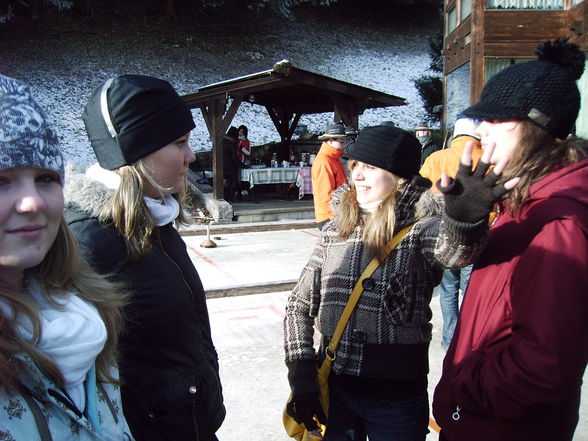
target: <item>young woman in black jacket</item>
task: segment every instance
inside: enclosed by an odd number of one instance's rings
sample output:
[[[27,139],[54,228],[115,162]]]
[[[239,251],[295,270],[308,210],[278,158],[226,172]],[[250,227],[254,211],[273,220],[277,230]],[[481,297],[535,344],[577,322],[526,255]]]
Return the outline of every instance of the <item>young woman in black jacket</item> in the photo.
[[[130,301],[125,311],[126,327],[121,340],[121,368],[123,407],[126,418],[137,441],[188,440],[212,441],[225,416],[217,357],[212,338],[202,282],[187,253],[185,245],[173,224],[185,222],[183,200],[188,164],[195,159],[188,143],[190,132],[195,127],[190,111],[168,82],[151,77],[136,75],[122,75],[107,81],[94,91],[85,109],[83,117],[89,139],[98,161],[82,174],[71,173],[66,190],[68,221],[76,236],[84,256],[95,269],[124,284],[129,291]]]

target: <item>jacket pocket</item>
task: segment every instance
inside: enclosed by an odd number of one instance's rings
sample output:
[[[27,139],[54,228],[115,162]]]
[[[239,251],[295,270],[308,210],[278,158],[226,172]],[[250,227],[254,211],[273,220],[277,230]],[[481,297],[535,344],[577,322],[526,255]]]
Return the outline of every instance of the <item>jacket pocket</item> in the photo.
[[[386,286],[384,290],[383,302],[384,302],[387,318],[390,324],[397,325],[409,321],[409,313],[412,309],[412,305],[413,299],[406,295],[406,289],[402,286],[397,278],[393,277]]]
[[[149,420],[154,422],[158,420],[165,419],[168,415],[172,415],[180,409],[190,406],[196,401],[199,394],[200,380],[198,371],[192,371],[185,374],[168,384],[152,395],[151,399],[147,408],[147,415]]]
[[[147,412],[147,421],[156,424],[169,423],[170,425],[179,426],[193,426],[193,430],[201,435],[206,432],[214,433],[220,426],[225,417],[225,409],[223,404],[222,391],[218,374],[213,367],[208,365],[183,375],[161,389],[152,396]]]

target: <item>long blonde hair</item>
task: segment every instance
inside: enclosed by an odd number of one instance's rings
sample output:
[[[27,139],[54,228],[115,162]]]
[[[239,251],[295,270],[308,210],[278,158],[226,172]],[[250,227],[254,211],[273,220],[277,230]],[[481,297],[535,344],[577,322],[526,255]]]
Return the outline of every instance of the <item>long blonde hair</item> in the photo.
[[[362,240],[371,257],[377,257],[381,261],[386,258],[385,247],[389,241],[393,237],[396,220],[396,203],[398,196],[402,191],[404,186],[396,175],[384,170],[387,173],[394,177],[397,183],[396,189],[391,194],[387,196],[372,214],[363,219],[360,207],[357,201],[357,194],[353,183],[350,190],[343,195],[335,219],[338,233],[341,238],[347,239],[361,222],[364,224],[363,235]],[[348,163],[348,168],[352,172],[358,161],[351,159]]]
[[[152,216],[144,200],[145,194],[145,184],[149,184],[161,192],[165,190],[151,176],[150,170],[146,166],[142,158],[133,164],[122,167],[116,170],[121,179],[119,187],[114,192],[99,214],[99,220],[104,223],[112,221],[115,227],[125,241],[129,260],[136,260],[148,254],[152,244],[152,234],[155,228]],[[189,221],[185,214],[185,192],[186,184],[181,192],[172,195],[178,201],[180,209],[179,215],[176,219],[176,224],[188,224]]]
[[[513,214],[518,214],[528,198],[529,190],[534,183],[556,170],[586,158],[588,141],[574,137],[564,140],[557,139],[532,123],[527,121],[520,121],[522,130],[520,143],[514,151],[511,159],[501,178],[502,183],[517,176],[521,178],[520,182],[507,196],[510,202],[510,208]]]
[[[100,381],[105,382],[117,383],[118,379],[112,377],[110,370],[117,357],[117,345],[122,321],[121,310],[125,297],[116,286],[92,270],[90,266],[81,258],[77,244],[64,219],[62,217],[55,241],[40,264],[25,271],[24,278],[34,277],[41,287],[43,294],[49,303],[58,308],[56,300],[72,293],[94,305],[105,324],[107,331],[107,339],[103,349],[96,359],[97,376]],[[19,382],[17,369],[11,362],[15,354],[25,352],[35,361],[37,365],[61,387],[64,383],[63,375],[52,359],[35,348],[34,342],[38,341],[41,332],[38,306],[30,296],[21,291],[16,291],[3,284],[0,287],[0,300],[4,301],[14,312],[14,318],[8,317],[0,308],[0,386],[8,390],[17,389]],[[22,339],[16,329],[16,321],[20,315],[26,316],[33,325],[33,344]]]

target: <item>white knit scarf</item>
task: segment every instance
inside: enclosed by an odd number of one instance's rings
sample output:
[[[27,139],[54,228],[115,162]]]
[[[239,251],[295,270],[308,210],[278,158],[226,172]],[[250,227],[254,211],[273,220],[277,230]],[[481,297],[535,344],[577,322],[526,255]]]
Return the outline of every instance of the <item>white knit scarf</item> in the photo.
[[[78,408],[83,411],[85,403],[84,381],[89,370],[104,347],[107,336],[106,326],[94,306],[73,294],[69,294],[65,297],[58,299],[59,309],[49,304],[41,293],[41,288],[35,280],[29,280],[26,289],[28,293],[37,303],[40,313],[41,333],[35,347],[53,360],[64,377],[66,390]],[[17,329],[22,338],[29,342],[33,343],[33,329],[32,324],[26,316],[22,315],[18,318]]]
[[[157,226],[162,226],[174,221],[179,216],[179,204],[175,198],[171,195],[167,195],[162,199],[155,199],[147,197],[144,198],[146,204],[153,218],[154,222]]]

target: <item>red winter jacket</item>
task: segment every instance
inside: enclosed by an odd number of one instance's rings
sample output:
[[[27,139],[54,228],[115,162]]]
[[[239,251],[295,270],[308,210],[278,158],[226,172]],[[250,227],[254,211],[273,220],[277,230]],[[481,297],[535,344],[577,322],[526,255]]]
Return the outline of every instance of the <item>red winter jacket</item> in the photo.
[[[552,173],[532,186],[529,198],[519,218],[513,218],[507,210],[500,215],[490,231],[488,245],[474,268],[464,300],[456,333],[444,360],[443,373],[434,395],[433,408],[434,415],[449,441],[522,441],[570,441],[577,423],[582,378],[588,359],[588,159]]]

